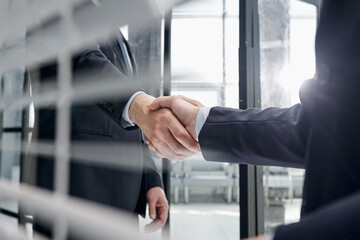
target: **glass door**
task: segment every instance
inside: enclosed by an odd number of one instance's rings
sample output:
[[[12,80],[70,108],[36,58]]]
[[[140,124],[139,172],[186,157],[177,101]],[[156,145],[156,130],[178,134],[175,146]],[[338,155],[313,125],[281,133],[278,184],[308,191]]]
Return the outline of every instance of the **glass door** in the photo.
[[[183,95],[198,100],[206,106],[224,106],[238,108],[238,61],[239,27],[239,8],[237,0],[193,0],[174,8],[172,16],[171,41],[172,95]],[[226,163],[208,162],[199,154],[180,162],[171,162],[170,182],[171,186],[170,232],[172,240],[209,239],[228,239],[235,240],[239,239],[239,174],[238,165]]]
[[[260,56],[261,102],[261,106],[263,109],[267,107],[277,107],[286,108],[300,102],[299,97],[299,89],[304,81],[311,78],[315,75],[315,37],[317,22],[318,7],[311,4],[296,0],[277,0],[273,1],[259,0],[258,4],[260,32]],[[269,233],[274,228],[279,225],[294,222],[299,220],[302,200],[302,192],[304,176],[304,170],[280,167],[265,166],[263,170],[264,212],[264,217],[265,233]]]

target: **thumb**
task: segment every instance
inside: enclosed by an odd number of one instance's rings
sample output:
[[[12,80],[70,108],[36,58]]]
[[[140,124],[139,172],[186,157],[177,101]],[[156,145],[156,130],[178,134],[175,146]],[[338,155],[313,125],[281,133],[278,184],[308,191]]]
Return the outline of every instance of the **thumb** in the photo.
[[[156,201],[150,200],[148,200],[149,210],[149,215],[152,220],[155,220],[156,218]]]
[[[161,108],[167,107],[168,109],[170,106],[170,97],[160,97],[156,98],[153,102],[148,105],[148,109],[151,110],[157,110]]]
[[[179,97],[188,102],[197,107],[203,107],[204,105],[197,101],[193,99],[180,95],[179,96]]]

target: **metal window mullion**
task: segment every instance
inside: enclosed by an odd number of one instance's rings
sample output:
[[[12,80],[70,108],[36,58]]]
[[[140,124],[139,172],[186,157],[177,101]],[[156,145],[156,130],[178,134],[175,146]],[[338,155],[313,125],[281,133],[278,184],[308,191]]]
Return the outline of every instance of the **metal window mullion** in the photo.
[[[172,10],[164,16],[164,56],[163,65],[164,63],[163,72],[163,96],[170,96],[171,94],[172,79],[171,72],[171,44],[172,14]],[[163,159],[162,164],[162,175],[164,186],[164,188],[167,199],[169,199],[169,205],[170,207],[171,191],[171,180],[170,175],[171,167],[170,163],[168,159]],[[170,213],[165,227],[163,236],[169,238],[170,236]]]
[[[253,72],[254,76],[253,87],[254,92],[253,99],[253,107],[260,108],[261,106],[261,92],[260,59],[260,27],[258,5],[258,1],[254,1],[253,6],[253,19],[252,23],[253,27],[253,62]],[[256,235],[264,234],[264,199],[263,176],[263,166],[254,166],[255,170],[253,178],[255,183],[255,196],[256,222]]]
[[[3,138],[3,122],[2,124],[3,116],[3,112],[4,111],[0,110],[0,137],[1,141]],[[3,88],[4,80],[3,75],[0,71],[0,97],[4,96],[3,95]],[[1,174],[2,166],[2,151],[0,151],[0,172]],[[1,179],[1,175],[0,177]]]
[[[21,138],[23,142],[25,141],[29,141],[28,135],[33,130],[30,130],[29,125],[29,115],[30,107],[27,107],[22,109],[22,134]],[[28,170],[24,168],[25,164],[24,164],[27,159],[28,158],[27,153],[22,150],[21,149],[20,170],[20,180],[19,178],[20,184],[24,181],[24,177],[25,171]],[[21,207],[19,203],[19,209],[18,220],[20,225],[25,226],[29,219],[25,217],[26,213],[23,210],[22,205]],[[30,94],[30,80],[27,72],[25,70],[24,76],[23,93],[31,95]]]
[[[225,95],[226,89],[226,47],[225,43],[226,39],[226,28],[225,30],[226,25],[225,20],[226,22],[226,0],[223,0],[222,3],[222,17],[221,15],[222,23],[222,85],[221,87],[219,97],[220,95],[220,100],[219,102],[221,106],[225,106],[226,102],[226,93]]]
[[[239,55],[239,105],[240,109],[246,109],[250,107],[258,107],[260,102],[260,70],[259,41],[258,6],[257,1],[249,0],[239,0],[239,26],[240,30]],[[263,218],[262,203],[263,199],[259,193],[263,188],[259,189],[259,175],[262,172],[257,167],[241,164],[239,169],[240,175],[239,179],[240,193],[240,238],[244,238],[254,236],[263,233],[263,222],[261,222]]]

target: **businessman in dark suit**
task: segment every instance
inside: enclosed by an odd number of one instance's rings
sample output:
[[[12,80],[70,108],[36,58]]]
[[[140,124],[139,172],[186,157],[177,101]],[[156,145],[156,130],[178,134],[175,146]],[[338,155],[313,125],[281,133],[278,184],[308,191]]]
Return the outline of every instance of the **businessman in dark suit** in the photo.
[[[295,223],[278,227],[275,232],[269,239],[282,240],[310,240],[314,239],[339,240],[360,239],[360,111],[360,67],[360,1],[348,0],[323,0],[316,42],[317,73],[314,78],[305,82],[300,91],[301,104],[283,109],[277,108],[241,110],[217,107],[211,108],[201,107],[199,103],[176,96],[156,99],[149,108],[153,110],[163,107],[171,108],[195,139],[198,139],[205,159],[211,161],[223,161],[259,165],[270,165],[305,168],[306,172],[301,220]],[[162,151],[151,145],[151,147],[159,155],[163,155]],[[266,239],[266,236],[260,236],[252,239]]]
[[[147,201],[149,205],[149,215],[154,222],[148,226],[148,230],[153,231],[163,226],[166,222],[168,215],[168,203],[162,187],[162,181],[149,150],[144,142],[144,138],[138,126],[144,129],[146,136],[158,140],[159,146],[171,156],[180,159],[185,158],[184,154],[178,154],[172,151],[172,144],[190,153],[188,149],[175,139],[171,132],[184,133],[184,137],[181,141],[197,151],[198,145],[169,110],[164,109],[155,113],[148,110],[146,104],[151,102],[154,98],[141,91],[141,86],[114,100],[105,99],[99,103],[89,103],[73,106],[71,120],[71,140],[86,142],[90,144],[96,143],[129,146],[126,155],[118,156],[118,160],[123,162],[122,166],[126,166],[127,161],[133,163],[131,168],[125,168],[80,162],[72,158],[70,173],[69,194],[78,197],[115,207],[144,216]],[[124,86],[132,79],[136,79],[136,65],[129,46],[119,30],[117,30],[113,37],[106,43],[87,50],[78,55],[73,59],[74,81],[79,81],[80,77],[90,76],[106,83],[105,77],[115,77],[124,82]],[[39,109],[39,140],[53,140],[55,136],[55,111],[51,109]],[[49,189],[53,189],[54,164],[53,160],[39,156],[37,166],[37,185]],[[55,64],[41,69],[41,82],[45,83],[57,76],[57,68]],[[49,232],[40,224],[34,228],[44,233]],[[159,126],[158,121],[168,124]],[[171,123],[171,127],[166,126]]]

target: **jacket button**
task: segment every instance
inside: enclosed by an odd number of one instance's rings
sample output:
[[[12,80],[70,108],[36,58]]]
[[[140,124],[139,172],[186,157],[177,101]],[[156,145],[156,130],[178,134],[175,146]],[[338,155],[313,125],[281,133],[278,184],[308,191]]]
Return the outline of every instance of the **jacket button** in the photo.
[[[108,112],[112,114],[114,111],[114,106],[112,104],[105,102],[103,102],[103,106]]]
[[[111,105],[110,105],[107,110],[112,114],[114,111],[114,107]]]

